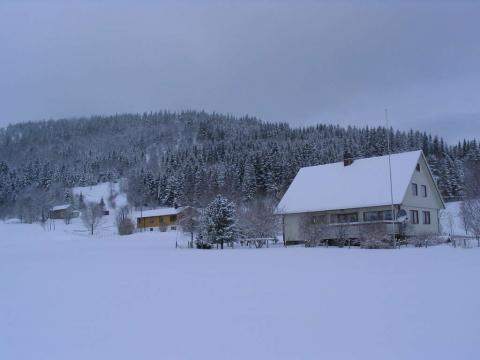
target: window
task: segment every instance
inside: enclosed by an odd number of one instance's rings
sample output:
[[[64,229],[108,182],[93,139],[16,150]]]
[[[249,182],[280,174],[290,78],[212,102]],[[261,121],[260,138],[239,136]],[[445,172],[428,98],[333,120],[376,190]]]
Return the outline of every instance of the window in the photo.
[[[427,197],[427,189],[426,185],[421,185],[421,191],[422,197]]]
[[[176,215],[170,215],[170,222],[175,222],[176,220]]]
[[[334,217],[335,222],[341,223],[358,222],[358,213],[347,213],[345,214],[339,214]]]
[[[418,185],[416,183],[412,183],[412,192],[413,196],[418,196]]]
[[[381,211],[371,211],[367,212],[364,212],[363,215],[363,220],[366,222],[374,221],[378,221],[382,220],[383,214]]]
[[[171,226],[171,230],[176,230],[176,226]]]
[[[431,222],[430,216],[430,212],[428,211],[423,211],[423,223],[426,224],[430,224]]]
[[[312,216],[312,224],[325,224],[327,222],[326,219],[326,215],[314,215],[316,216]]]
[[[383,211],[383,220],[392,220],[392,211],[390,210],[385,210],[387,211]]]
[[[420,172],[420,165],[418,162],[416,166],[416,171]]]
[[[419,223],[418,212],[417,210],[410,210],[410,220],[412,224],[417,224]]]
[[[388,220],[392,220],[392,214],[391,210],[386,210],[384,211],[374,211],[364,212],[363,215],[363,219],[365,222],[376,221]]]

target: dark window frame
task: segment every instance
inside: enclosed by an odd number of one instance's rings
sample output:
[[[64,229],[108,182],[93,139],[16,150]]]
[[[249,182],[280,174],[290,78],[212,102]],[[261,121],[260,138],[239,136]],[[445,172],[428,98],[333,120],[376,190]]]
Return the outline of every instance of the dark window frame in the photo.
[[[426,198],[427,196],[427,186],[425,185],[421,185],[421,193],[422,197]]]
[[[419,224],[419,217],[418,210],[410,210],[410,222],[413,224]]]
[[[392,211],[390,210],[382,210],[378,211],[367,211],[363,212],[363,221],[366,222],[382,221],[387,220],[392,220]],[[375,214],[376,216],[373,215]]]
[[[431,216],[430,211],[422,211],[423,215],[423,224],[430,225],[431,223]]]
[[[311,219],[311,223],[314,224],[326,224],[327,222],[327,216],[325,215],[313,215]]]
[[[347,223],[358,222],[358,212],[351,213],[337,214],[335,214],[335,223]]]
[[[412,195],[414,196],[418,196],[418,184],[414,183],[412,183]]]

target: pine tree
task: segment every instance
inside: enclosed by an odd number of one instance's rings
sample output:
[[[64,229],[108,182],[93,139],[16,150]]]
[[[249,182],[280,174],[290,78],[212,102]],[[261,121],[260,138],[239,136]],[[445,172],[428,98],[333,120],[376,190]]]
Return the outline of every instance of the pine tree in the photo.
[[[216,244],[220,244],[221,249],[223,249],[225,243],[232,243],[235,239],[235,205],[223,196],[217,195],[213,201],[207,206],[203,219],[203,225],[204,237],[210,242]]]
[[[242,196],[243,201],[247,202],[255,198],[257,185],[256,184],[256,179],[255,170],[251,162],[247,160],[245,163],[244,168],[243,178],[241,186]]]
[[[80,193],[78,200],[78,208],[81,210],[85,208],[85,203],[83,193]]]

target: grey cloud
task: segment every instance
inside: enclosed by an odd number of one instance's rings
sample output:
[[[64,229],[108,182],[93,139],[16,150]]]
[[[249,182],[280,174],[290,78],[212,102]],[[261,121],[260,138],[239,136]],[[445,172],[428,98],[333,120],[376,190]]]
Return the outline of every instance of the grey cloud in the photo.
[[[165,109],[203,109],[240,115],[247,113],[271,121],[287,121],[296,126],[321,122],[360,125],[377,125],[383,123],[383,108],[391,108],[393,125],[401,129],[428,127],[442,135],[450,135],[445,126],[436,126],[431,120],[448,114],[459,123],[468,122],[462,114],[480,113],[480,76],[477,71],[480,55],[478,43],[480,6],[472,2],[365,2],[326,3],[300,2],[202,2],[158,3],[146,1],[107,1],[98,2],[60,1],[32,2],[9,2],[0,4],[0,71],[1,123],[56,117]],[[473,136],[472,130],[457,136]]]

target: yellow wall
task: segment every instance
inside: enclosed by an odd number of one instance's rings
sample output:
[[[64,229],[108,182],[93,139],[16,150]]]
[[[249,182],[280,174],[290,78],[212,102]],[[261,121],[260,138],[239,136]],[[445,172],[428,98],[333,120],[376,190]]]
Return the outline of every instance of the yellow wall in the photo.
[[[176,225],[178,217],[178,215],[168,215],[164,216],[155,216],[149,217],[137,218],[137,228],[152,228],[159,227]]]

